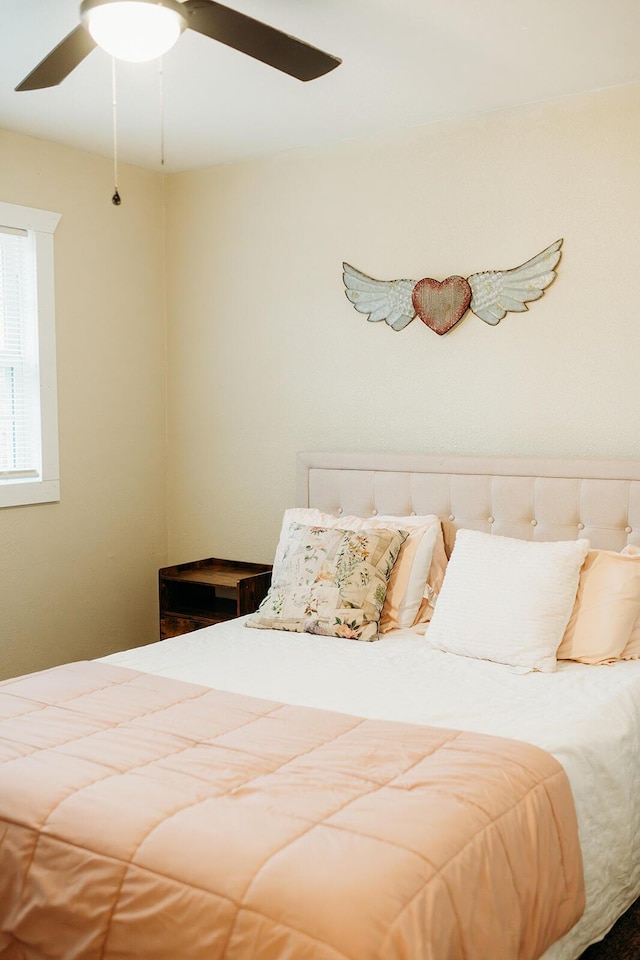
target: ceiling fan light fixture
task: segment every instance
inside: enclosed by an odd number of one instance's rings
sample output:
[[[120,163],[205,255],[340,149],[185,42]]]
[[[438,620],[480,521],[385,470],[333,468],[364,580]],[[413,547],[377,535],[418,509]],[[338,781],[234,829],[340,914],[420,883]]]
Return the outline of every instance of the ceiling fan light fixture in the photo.
[[[160,57],[174,45],[187,24],[181,3],[176,0],[83,0],[80,10],[83,23],[97,45],[115,58],[135,62],[142,62]]]

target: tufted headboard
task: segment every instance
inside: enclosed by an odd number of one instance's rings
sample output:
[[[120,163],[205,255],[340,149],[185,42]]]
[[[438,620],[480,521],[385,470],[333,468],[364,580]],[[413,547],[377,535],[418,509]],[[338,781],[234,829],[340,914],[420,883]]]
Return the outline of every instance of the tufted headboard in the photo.
[[[640,547],[640,461],[607,460],[477,457],[375,453],[305,452],[298,454],[296,500],[297,506],[312,506],[329,513],[361,516],[435,514],[442,518],[447,548],[450,553],[457,528],[464,527],[522,539],[552,540],[588,537],[593,547],[618,551],[629,543]]]

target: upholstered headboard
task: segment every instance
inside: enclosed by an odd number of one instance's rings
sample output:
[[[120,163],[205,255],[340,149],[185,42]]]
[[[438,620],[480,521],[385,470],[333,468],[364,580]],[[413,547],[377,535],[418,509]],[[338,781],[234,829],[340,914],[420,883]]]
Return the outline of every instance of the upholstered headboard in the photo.
[[[594,547],[619,551],[627,544],[640,545],[640,461],[439,456],[402,454],[305,452],[298,454],[296,502],[298,506],[311,506],[332,514],[352,514],[357,516],[435,514],[442,518],[447,547],[450,552],[457,528],[464,527],[522,539],[552,540],[588,537]]]

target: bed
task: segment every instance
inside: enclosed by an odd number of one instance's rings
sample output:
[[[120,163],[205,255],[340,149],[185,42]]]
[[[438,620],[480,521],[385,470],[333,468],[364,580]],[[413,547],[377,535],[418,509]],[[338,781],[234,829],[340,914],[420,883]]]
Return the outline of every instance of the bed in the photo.
[[[628,660],[597,666],[563,660],[553,672],[534,672],[434,649],[427,632],[407,626],[382,635],[376,643],[267,629],[248,630],[242,618],[177,638],[0,685],[0,956],[6,959],[175,957],[174,929],[162,917],[179,917],[185,957],[401,958],[444,960],[493,957],[576,960],[588,944],[601,938],[640,893],[640,661]],[[418,455],[309,453],[298,457],[296,501],[337,517],[439,516],[449,554],[458,529],[533,542],[589,540],[592,546],[612,552],[640,544],[640,466],[639,462],[438,457]],[[483,808],[483,829],[460,846],[476,854],[429,873],[447,878],[428,902],[403,885],[437,853],[416,857],[423,799],[421,790],[431,788],[431,760],[447,772],[451,757],[481,751],[484,766],[447,774],[456,789],[428,818],[438,834],[452,805]],[[222,803],[203,802],[200,784],[209,779],[201,750],[215,739],[216,749],[273,762],[228,785]],[[173,874],[195,867],[195,851],[220,813],[220,855],[209,868],[232,891],[211,901],[211,876],[187,877],[197,896],[185,900]],[[305,819],[290,797],[315,776],[317,817],[295,836],[303,844],[293,860],[283,813]],[[519,781],[517,800],[502,798],[487,826],[485,788],[489,780]],[[500,830],[504,878],[487,854],[487,834],[510,806],[519,813]],[[402,787],[376,822],[349,819],[356,806],[367,818],[389,784]],[[372,908],[375,872],[393,877],[396,887]],[[117,738],[118,760],[110,770],[100,763],[101,742]],[[134,751],[138,765],[136,782],[111,775]],[[492,913],[508,931],[495,951],[487,934]],[[147,881],[152,872],[167,883],[150,904]],[[324,753],[326,766],[310,774],[306,754]],[[547,905],[531,877],[539,870],[550,890]],[[528,897],[540,910],[528,921],[518,914]],[[139,860],[123,866],[122,836]],[[135,746],[119,737],[127,724],[138,732]],[[329,807],[333,832],[347,847],[326,841]],[[346,765],[356,752],[376,769]],[[162,772],[160,779],[139,775],[145,763]],[[266,726],[276,729],[275,745],[260,739]],[[452,905],[449,900],[456,874],[462,895]],[[187,726],[195,715],[202,727],[197,737]],[[169,744],[159,757],[153,753],[163,736]],[[244,840],[252,835],[258,846],[247,853]],[[496,744],[497,767],[485,765]],[[220,777],[231,776],[220,753]],[[258,796],[257,781],[268,783],[266,795]],[[150,726],[151,715],[163,717],[162,727]],[[187,741],[192,765],[181,763]],[[240,821],[231,801],[243,803]],[[535,779],[520,783],[525,768]],[[73,826],[74,840],[62,842]]]

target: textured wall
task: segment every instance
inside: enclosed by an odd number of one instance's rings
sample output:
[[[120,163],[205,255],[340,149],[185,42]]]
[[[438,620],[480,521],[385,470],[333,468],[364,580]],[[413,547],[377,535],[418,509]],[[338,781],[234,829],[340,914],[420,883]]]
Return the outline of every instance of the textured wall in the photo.
[[[120,177],[123,207],[111,206],[112,172],[108,160],[0,131],[0,200],[61,212],[55,248],[62,501],[58,504],[0,510],[0,676],[152,641],[156,635],[156,572],[161,563],[211,555],[270,561],[284,508],[294,501],[294,454],[302,448],[640,458],[639,295],[640,85],[408,130],[400,133],[166,178],[166,235],[162,178],[127,166]],[[562,235],[566,243],[557,281],[527,314],[510,315],[493,329],[471,314],[441,339],[417,320],[398,334],[357,314],[343,296],[341,260],[381,278],[437,278],[517,265]],[[163,247],[166,236],[167,335],[165,340]]]
[[[119,182],[124,204],[116,210],[111,203],[112,171],[109,161],[42,141],[0,132],[0,200],[50,210],[63,214],[54,238],[61,486],[61,503],[0,509],[0,676],[18,674],[67,660],[88,658],[157,638],[157,569],[165,558],[165,362],[162,177],[123,166]]]
[[[167,192],[169,367],[169,554],[172,561],[213,554],[264,561],[271,559],[283,509],[293,501],[295,452],[304,448],[640,458],[639,300],[640,220],[640,85],[632,86],[418,128],[391,135],[170,177]],[[495,328],[470,315],[442,339],[416,320],[401,334],[367,322],[346,302],[341,281],[342,259],[379,278],[446,276],[518,265],[561,236],[565,241],[557,281],[527,314],[510,314]]]

